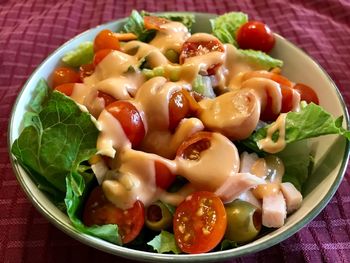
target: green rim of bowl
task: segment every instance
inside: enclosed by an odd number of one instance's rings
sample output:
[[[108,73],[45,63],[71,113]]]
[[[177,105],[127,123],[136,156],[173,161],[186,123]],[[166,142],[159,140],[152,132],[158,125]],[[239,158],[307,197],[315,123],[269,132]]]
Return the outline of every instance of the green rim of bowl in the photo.
[[[350,150],[350,145],[348,139],[346,142],[342,163],[336,178],[324,198],[304,217],[285,231],[263,242],[258,241],[236,248],[223,251],[192,255],[184,254],[177,255],[171,254],[162,254],[140,251],[119,246],[113,244],[108,242],[82,233],[76,230],[71,224],[61,221],[50,212],[32,193],[29,187],[25,182],[20,170],[20,165],[11,153],[11,138],[15,112],[21,96],[33,77],[46,62],[68,44],[84,35],[89,34],[90,31],[97,28],[109,28],[125,21],[125,19],[122,19],[110,22],[88,30],[78,35],[65,43],[47,57],[35,70],[27,80],[18,96],[11,113],[11,117],[8,128],[8,147],[11,164],[17,178],[22,188],[36,209],[54,225],[62,231],[73,238],[85,244],[106,252],[119,256],[131,259],[143,261],[156,261],[167,262],[171,261],[178,262],[199,262],[220,261],[242,256],[263,250],[279,243],[283,241],[294,234],[311,221],[321,212],[333,196],[338,188],[343,178],[347,168]],[[286,39],[276,34],[276,37],[288,44],[299,52],[301,52],[313,62],[315,66],[321,70],[335,90],[342,107],[347,128],[350,128],[348,111],[345,103],[337,87],[326,71],[313,59],[301,49]],[[191,13],[198,17],[205,19],[213,18],[218,15],[206,13]],[[163,12],[170,13],[182,14],[190,12]]]

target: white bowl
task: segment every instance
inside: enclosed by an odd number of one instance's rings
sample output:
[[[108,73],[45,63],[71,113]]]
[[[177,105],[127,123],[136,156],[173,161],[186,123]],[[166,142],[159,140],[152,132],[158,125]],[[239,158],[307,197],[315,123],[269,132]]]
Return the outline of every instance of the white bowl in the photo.
[[[299,230],[314,218],[324,208],[336,191],[346,171],[350,149],[348,141],[341,137],[328,135],[312,141],[315,153],[315,165],[312,173],[304,188],[304,200],[301,208],[287,219],[285,225],[250,243],[237,248],[219,252],[193,255],[183,255],[161,254],[139,251],[115,245],[106,241],[78,232],[71,224],[67,216],[51,203],[47,197],[41,192],[11,154],[11,162],[17,178],[28,197],[36,208],[51,222],[64,232],[83,243],[112,254],[133,259],[147,261],[158,261],[167,262],[171,261],[184,262],[199,262],[221,260],[241,256],[268,248],[284,240]],[[339,91],[327,73],[313,60],[305,53],[290,42],[280,36],[276,35],[277,42],[272,55],[284,61],[283,74],[295,82],[301,82],[309,85],[315,89],[320,99],[320,104],[335,117],[343,115],[345,122],[344,127],[349,127],[349,118],[346,106]],[[61,58],[67,51],[71,50],[83,41],[92,40],[99,31],[105,28],[116,30],[120,29],[125,20],[119,20],[89,30],[81,34],[64,44],[53,53],[38,67],[25,84],[18,97],[12,112],[8,135],[8,141],[9,147],[19,135],[21,130],[21,122],[32,93],[37,83],[40,78],[47,78],[59,63]],[[209,32],[210,28],[209,21],[215,15],[196,13],[196,22],[193,29],[194,32]]]

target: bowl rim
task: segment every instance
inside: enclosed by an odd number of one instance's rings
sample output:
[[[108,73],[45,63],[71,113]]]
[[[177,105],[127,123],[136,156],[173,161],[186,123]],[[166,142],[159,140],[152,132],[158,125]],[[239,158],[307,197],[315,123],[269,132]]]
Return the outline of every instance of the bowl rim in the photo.
[[[252,245],[248,244],[237,248],[221,251],[199,254],[162,254],[151,252],[147,252],[120,246],[80,232],[71,225],[61,221],[50,212],[31,192],[30,188],[25,182],[21,174],[20,165],[11,152],[11,141],[12,129],[16,109],[23,94],[30,81],[38,72],[48,60],[55,56],[59,51],[72,42],[93,30],[102,27],[110,27],[117,23],[121,23],[126,21],[127,17],[114,20],[88,29],[70,39],[61,45],[47,56],[34,70],[23,85],[12,107],[10,121],[8,125],[8,136],[7,140],[9,157],[12,168],[19,183],[29,199],[36,209],[52,224],[69,236],[89,246],[114,255],[136,260],[145,261],[151,261],[158,260],[164,262],[171,260],[175,262],[207,262],[219,260],[225,260],[242,256],[264,250],[285,240],[296,233],[303,227],[314,219],[326,206],[337,190],[345,174],[348,164],[350,153],[350,142],[346,139],[345,144],[344,153],[339,171],[328,192],[320,202],[300,220],[294,224],[284,232],[281,233],[264,242]],[[333,87],[340,102],[344,114],[344,118],[347,129],[350,129],[349,113],[345,102],[337,86],[328,74],[319,63],[302,49],[287,39],[275,33],[274,34],[279,40],[284,41],[300,52],[311,60],[315,67],[319,69],[326,77],[329,84]],[[196,16],[202,16],[215,17],[219,14],[197,12],[158,12],[155,14],[193,14]]]

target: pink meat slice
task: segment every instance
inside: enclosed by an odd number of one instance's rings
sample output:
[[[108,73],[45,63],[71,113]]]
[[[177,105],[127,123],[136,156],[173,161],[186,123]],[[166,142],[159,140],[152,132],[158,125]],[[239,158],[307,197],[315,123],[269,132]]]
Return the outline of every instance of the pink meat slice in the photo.
[[[284,224],[287,212],[286,209],[286,202],[283,195],[280,190],[278,194],[269,195],[263,198],[262,207],[262,224],[267,227],[276,228],[282,227]]]
[[[287,212],[288,214],[293,212],[300,208],[302,201],[303,198],[302,195],[296,188],[293,184],[289,182],[285,182],[280,185],[280,188],[284,197],[286,202]]]

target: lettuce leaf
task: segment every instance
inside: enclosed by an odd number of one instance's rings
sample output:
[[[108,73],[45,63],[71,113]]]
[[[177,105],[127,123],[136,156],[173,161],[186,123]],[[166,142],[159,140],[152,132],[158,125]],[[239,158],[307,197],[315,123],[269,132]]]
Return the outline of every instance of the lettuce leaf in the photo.
[[[287,144],[309,138],[317,137],[322,135],[333,134],[341,135],[350,140],[350,132],[342,127],[342,116],[336,119],[335,119],[321,107],[313,103],[311,103],[304,106],[302,106],[300,112],[289,112],[286,117],[285,134],[285,140]],[[260,150],[257,144],[259,140],[266,138],[268,129],[273,123],[259,129],[247,139],[241,142],[245,146],[257,152]],[[278,130],[272,136],[273,140],[277,140],[278,136]]]
[[[192,14],[166,14],[164,15],[157,15],[160,17],[165,18],[169,20],[179,22],[186,26],[188,29],[190,33],[191,31],[192,26],[195,21],[195,16]]]
[[[182,253],[181,252],[177,245],[173,234],[166,231],[161,231],[161,233],[155,237],[150,241],[147,244],[150,246],[159,253],[172,252],[176,254]]]
[[[212,28],[213,35],[217,37],[220,41],[224,43],[228,43],[238,47],[238,45],[236,41],[236,33],[240,26],[247,22],[248,22],[248,16],[245,14],[241,12],[230,12],[212,19],[210,19],[210,23]]]
[[[147,30],[144,26],[144,24],[143,15],[138,12],[139,11],[133,10],[131,14],[123,27],[122,32],[124,32],[128,33],[128,32],[132,33],[136,35],[140,41],[144,42],[148,42],[153,38],[155,34],[155,30]]]
[[[24,128],[18,139],[16,139],[12,146],[12,152],[20,163],[25,166],[31,171],[38,180],[48,182],[47,187],[51,186],[55,191],[59,191],[65,193],[66,187],[65,178],[71,173],[77,171],[80,163],[86,160],[96,152],[96,143],[98,131],[91,119],[89,114],[81,111],[74,101],[62,94],[54,91],[51,96],[38,115],[33,115],[31,124]]]
[[[264,69],[268,70],[272,68],[278,67],[282,67],[283,65],[283,61],[278,59],[276,59],[261,51],[248,49],[247,50],[239,49],[238,50],[242,56],[242,58],[254,64],[258,64],[264,68]]]
[[[85,226],[79,218],[81,218],[81,212],[84,202],[84,200],[88,192],[89,187],[86,186],[92,181],[93,175],[89,175],[88,173],[84,173],[85,177],[76,172],[71,172],[66,178],[66,193],[65,202],[67,210],[67,213],[74,227],[78,230],[82,232],[108,241],[117,244],[122,245],[121,238],[118,233],[118,226],[114,224],[111,224],[99,226],[93,226],[89,227]]]
[[[75,50],[70,51],[63,56],[62,61],[69,66],[74,67],[79,67],[82,65],[91,63],[93,60],[94,52],[93,47],[93,43],[91,42],[84,42],[74,49]]]

